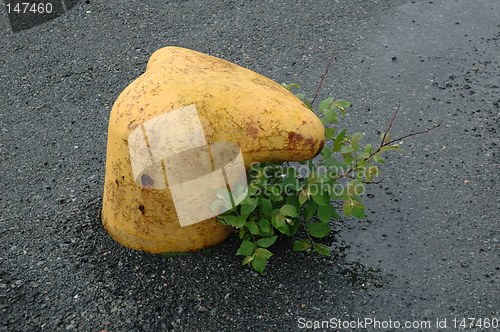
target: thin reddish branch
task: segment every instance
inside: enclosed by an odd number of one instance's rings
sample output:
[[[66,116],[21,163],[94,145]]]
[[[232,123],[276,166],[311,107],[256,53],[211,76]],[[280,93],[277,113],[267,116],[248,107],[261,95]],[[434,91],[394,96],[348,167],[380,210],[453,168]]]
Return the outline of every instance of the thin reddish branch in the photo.
[[[400,109],[401,105],[401,101],[399,101],[398,106],[392,118],[391,119],[389,124],[388,127],[384,133],[380,146],[380,147],[384,146],[384,143],[386,136],[391,128],[393,124],[393,122],[397,115]]]
[[[400,101],[396,110],[392,118],[391,119],[387,129],[384,134],[379,149],[373,153],[372,154],[372,155],[378,152],[379,152],[381,147],[389,145],[397,141],[399,141],[405,138],[429,132],[430,131],[439,127],[440,127],[441,123],[438,124],[424,131],[413,133],[391,140],[390,141],[385,143],[384,141],[385,141],[386,136],[391,128],[394,120],[400,110],[401,105],[401,101]]]
[[[395,142],[411,136],[419,135],[420,134],[426,133],[430,131],[439,127],[440,127],[441,123],[438,124],[424,131],[419,132],[415,133],[411,133],[407,135],[401,137],[393,140],[389,142],[384,144],[384,146],[387,145],[389,145]]]
[[[386,130],[382,138],[380,145],[377,150],[371,153],[369,157],[363,159],[366,161],[372,158],[376,154],[380,152],[382,147],[389,145],[395,142],[403,139],[408,137],[430,132],[432,130],[440,127],[441,123],[438,124],[426,130],[420,132],[412,133],[406,135],[390,141],[386,143],[384,142],[386,138],[401,107],[401,101],[399,101],[398,106],[392,117]],[[333,60],[335,50],[332,50],[332,52],[328,62],[324,73],[321,78],[315,95],[310,104],[311,109],[319,94],[322,84],[327,74]],[[350,173],[356,168],[351,166],[346,173],[336,176],[333,180],[337,180],[343,177],[354,178]],[[383,181],[362,181],[362,183],[369,184],[379,184]]]
[[[320,81],[316,92],[315,95],[310,104],[311,107],[311,109],[315,101],[319,94],[323,81],[325,78],[327,74],[333,60],[334,52],[336,51],[332,50],[331,57],[330,55],[329,61],[327,65],[326,69],[323,75],[322,76]]]

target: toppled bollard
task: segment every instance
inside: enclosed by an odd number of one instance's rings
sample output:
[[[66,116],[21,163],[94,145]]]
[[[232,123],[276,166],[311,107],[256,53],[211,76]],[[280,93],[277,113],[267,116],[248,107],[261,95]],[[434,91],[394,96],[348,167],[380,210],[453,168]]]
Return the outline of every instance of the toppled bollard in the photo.
[[[149,60],[146,71],[123,91],[114,104],[109,121],[106,169],[102,217],[104,227],[115,240],[128,247],[153,253],[172,251],[194,251],[220,243],[231,234],[232,228],[223,225],[216,220],[210,204],[216,200],[218,189],[233,190],[239,186],[246,188],[246,170],[254,163],[277,161],[301,161],[311,159],[321,151],[325,138],[323,125],[316,115],[289,91],[273,81],[247,69],[220,59],[191,50],[175,47],[166,47],[155,52]],[[245,191],[240,190],[239,200],[243,200]]]

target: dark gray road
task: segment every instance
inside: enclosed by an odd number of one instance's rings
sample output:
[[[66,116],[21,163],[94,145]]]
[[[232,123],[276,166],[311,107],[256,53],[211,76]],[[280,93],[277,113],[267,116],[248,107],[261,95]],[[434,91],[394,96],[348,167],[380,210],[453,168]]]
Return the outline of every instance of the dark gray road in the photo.
[[[201,1],[82,1],[61,17],[13,34],[5,11],[0,18],[0,331],[220,331],[275,331],[300,330],[328,320],[324,330],[336,331],[337,319],[352,323],[341,331],[399,330],[397,323],[415,323],[413,331],[438,330],[436,319],[444,331],[453,331],[463,318],[481,319],[482,325],[466,330],[479,331],[500,320],[500,195],[499,191],[500,45],[500,3],[496,0],[429,0]],[[365,222],[346,218],[332,242],[336,257],[325,258],[289,252],[290,240],[281,241],[267,270],[262,276],[240,266],[240,257],[234,256],[238,244],[231,239],[209,253],[171,259],[130,250],[115,243],[102,228],[99,217],[103,183],[107,123],[111,106],[121,91],[144,70],[147,59],[158,48],[170,45],[187,47],[243,65],[277,81],[301,84],[303,92],[313,95],[332,49],[337,50],[330,72],[323,85],[322,95],[350,100],[354,105],[343,125],[375,139],[378,130],[384,130],[400,99],[403,105],[394,125],[394,135],[423,130],[441,121],[440,129],[402,141],[406,154],[392,154],[383,172],[383,185],[369,187]],[[379,326],[358,324],[366,319],[378,320]]]

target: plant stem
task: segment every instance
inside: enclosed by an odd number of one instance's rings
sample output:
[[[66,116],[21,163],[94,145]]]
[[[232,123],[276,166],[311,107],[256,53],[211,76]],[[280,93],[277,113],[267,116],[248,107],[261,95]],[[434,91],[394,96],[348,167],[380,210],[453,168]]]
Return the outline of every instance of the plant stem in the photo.
[[[379,148],[381,148],[383,146],[386,136],[391,128],[393,124],[393,122],[398,113],[400,109],[401,103],[401,101],[399,101],[398,106],[392,118],[391,119],[389,124],[388,127],[384,133],[383,138],[382,136],[382,141]]]
[[[311,249],[312,247],[312,246],[315,242],[314,241],[310,235],[308,230],[306,226],[303,218],[299,218],[302,226],[303,227],[307,237],[310,243],[311,243]]]
[[[317,90],[310,104],[310,107],[313,108],[313,105],[320,92],[323,81],[327,74],[330,66],[332,62],[334,54],[335,51],[333,49],[327,65],[326,69],[320,80]]]

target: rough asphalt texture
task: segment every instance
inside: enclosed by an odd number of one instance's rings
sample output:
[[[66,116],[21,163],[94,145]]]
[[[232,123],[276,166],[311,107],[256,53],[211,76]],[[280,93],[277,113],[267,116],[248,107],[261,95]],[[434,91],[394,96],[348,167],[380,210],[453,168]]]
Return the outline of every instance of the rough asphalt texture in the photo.
[[[429,0],[201,1],[89,1],[83,1],[63,16],[28,30],[12,33],[5,11],[0,18],[0,91],[0,331],[276,331],[299,330],[315,321],[376,319],[380,321],[430,321],[433,328],[416,328],[412,330],[437,330],[435,321],[447,319],[447,330],[455,331],[453,318],[500,319],[500,196],[499,192],[500,44],[500,3],[496,0]],[[260,275],[240,265],[242,257],[236,257],[237,242],[231,239],[209,252],[174,259],[130,250],[114,242],[102,228],[99,217],[103,186],[107,124],[111,107],[120,92],[143,71],[151,53],[169,44],[189,48],[240,64],[277,81],[300,84],[303,92],[313,96],[332,49],[336,49],[335,58],[320,95],[346,99],[355,104],[340,125],[378,140],[377,132],[385,129],[400,99],[403,105],[393,127],[394,136],[422,130],[441,122],[441,127],[429,133],[404,139],[405,154],[391,153],[382,169],[383,184],[370,187],[366,198],[367,220],[344,219],[331,243],[336,255],[329,258],[290,252],[291,240],[281,240],[265,273]],[[368,325],[358,331],[393,330]],[[477,326],[470,331],[488,330]]]

